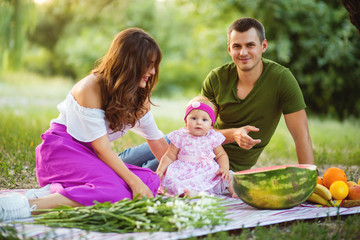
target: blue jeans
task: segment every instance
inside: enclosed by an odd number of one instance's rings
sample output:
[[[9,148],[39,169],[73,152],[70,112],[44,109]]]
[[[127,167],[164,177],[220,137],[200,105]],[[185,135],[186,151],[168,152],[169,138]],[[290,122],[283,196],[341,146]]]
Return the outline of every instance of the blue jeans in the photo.
[[[124,163],[131,164],[133,165],[151,169],[152,171],[156,171],[157,168],[159,164],[158,160],[155,157],[151,151],[147,143],[146,142],[142,144],[132,148],[127,149],[122,152],[118,155],[122,160]],[[167,137],[168,136],[164,136],[164,138],[169,144],[170,142]]]

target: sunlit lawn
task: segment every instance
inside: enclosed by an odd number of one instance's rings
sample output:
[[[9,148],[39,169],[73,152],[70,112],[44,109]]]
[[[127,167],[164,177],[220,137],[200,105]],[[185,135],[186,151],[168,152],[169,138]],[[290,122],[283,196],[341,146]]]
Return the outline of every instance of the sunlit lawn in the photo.
[[[56,105],[63,100],[71,88],[72,82],[65,79],[46,79],[30,74],[10,74],[5,77],[0,77],[0,189],[29,188],[37,187],[35,172],[35,148],[41,141],[40,136],[49,126],[49,122],[58,115]],[[339,166],[346,171],[350,180],[357,180],[360,175],[360,120],[354,119],[341,122],[335,120],[319,118],[314,116],[309,116],[309,126],[314,149],[315,162],[319,169],[320,175],[328,166]],[[261,156],[256,167],[293,163],[297,162],[293,141],[282,119],[274,136],[266,149]],[[165,134],[183,126],[183,115],[188,99],[160,99],[154,96],[153,101],[159,107],[153,107],[153,112],[159,127]],[[114,151],[119,152],[126,148],[140,144],[145,141],[140,137],[130,132],[121,139],[113,143]],[[296,223],[291,227],[295,229],[308,228],[307,223]],[[351,221],[355,221],[359,227],[360,217],[354,216]],[[347,225],[346,221],[341,221],[343,228],[350,228],[351,224]],[[250,232],[245,231],[242,237],[249,237]],[[270,228],[271,231],[278,231],[281,227]],[[258,229],[256,234],[262,234],[263,228]],[[329,223],[334,224],[335,220],[329,220]],[[285,236],[275,235],[279,239]],[[324,224],[325,232],[328,224]],[[322,237],[329,236],[323,234]]]
[[[0,78],[0,119],[1,123],[0,140],[1,174],[8,181],[2,181],[0,187],[5,188],[20,186],[19,179],[36,182],[34,178],[30,178],[26,175],[34,172],[35,162],[34,149],[40,142],[40,134],[49,127],[50,120],[57,117],[58,113],[56,105],[64,99],[74,83],[66,79],[54,78],[47,80],[37,75],[25,74],[10,74],[5,77]],[[358,169],[360,165],[360,120],[354,119],[340,122],[326,118],[324,119],[309,115],[309,126],[313,144],[316,164],[320,169],[332,165],[338,165],[350,170],[350,176],[358,177],[360,173]],[[287,129],[282,118],[274,136],[260,158],[256,166],[266,166],[297,162],[295,148],[292,138]],[[188,99],[160,99],[155,96],[152,101],[158,106],[153,106],[153,112],[159,127],[165,134],[183,126],[183,115]],[[124,149],[145,142],[141,137],[129,132],[125,137],[113,143],[114,151],[119,152]],[[17,179],[14,183],[11,178]]]

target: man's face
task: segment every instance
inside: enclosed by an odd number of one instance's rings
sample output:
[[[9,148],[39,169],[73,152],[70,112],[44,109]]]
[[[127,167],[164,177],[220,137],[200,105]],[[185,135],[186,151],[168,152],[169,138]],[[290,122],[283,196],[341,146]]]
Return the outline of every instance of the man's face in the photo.
[[[262,54],[266,51],[267,45],[267,41],[266,39],[261,43],[258,36],[256,31],[254,28],[250,28],[247,32],[240,32],[233,30],[229,36],[228,51],[234,62],[239,70],[244,71],[250,71],[254,69],[258,65],[261,60]]]

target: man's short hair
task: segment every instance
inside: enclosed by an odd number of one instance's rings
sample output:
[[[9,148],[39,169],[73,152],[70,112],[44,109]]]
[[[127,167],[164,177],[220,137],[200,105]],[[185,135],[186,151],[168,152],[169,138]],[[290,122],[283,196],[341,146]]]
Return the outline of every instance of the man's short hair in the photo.
[[[255,28],[256,31],[260,41],[262,43],[265,38],[265,30],[263,25],[257,20],[253,18],[247,17],[243,18],[238,19],[232,23],[228,29],[227,36],[228,36],[228,40],[230,39],[230,35],[233,30],[240,32],[244,32],[249,30],[251,28]]]

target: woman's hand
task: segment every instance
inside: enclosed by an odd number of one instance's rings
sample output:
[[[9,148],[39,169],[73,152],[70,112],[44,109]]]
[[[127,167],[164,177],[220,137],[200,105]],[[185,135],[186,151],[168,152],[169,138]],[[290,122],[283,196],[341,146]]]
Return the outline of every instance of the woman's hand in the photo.
[[[140,194],[139,198],[146,197],[150,198],[154,198],[152,191],[148,188],[148,186],[144,184],[141,180],[142,179],[138,179],[138,181],[130,187],[132,191],[133,198],[139,194]]]
[[[132,172],[128,168],[118,157],[112,150],[110,142],[108,138],[108,135],[104,135],[104,136],[97,139],[92,142],[92,145],[99,158],[116,172],[118,176],[124,180],[128,185],[132,191],[133,198],[138,194],[140,194],[141,199],[144,195],[146,197],[153,198],[154,197],[152,192],[142,180]]]

